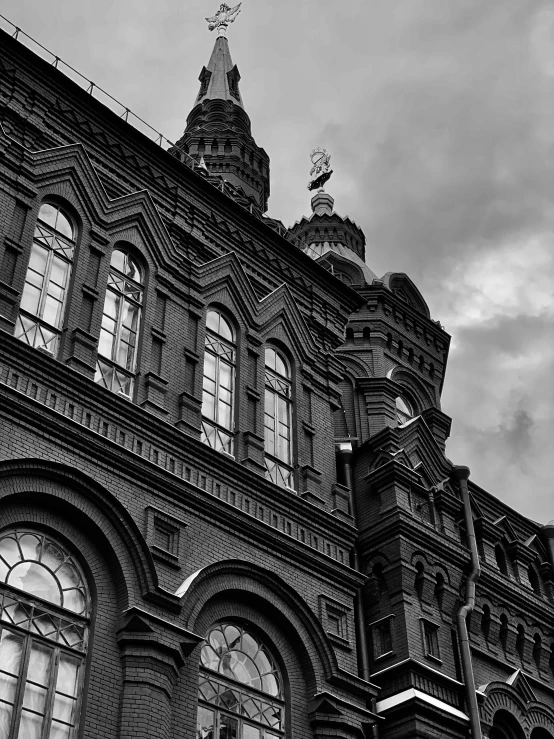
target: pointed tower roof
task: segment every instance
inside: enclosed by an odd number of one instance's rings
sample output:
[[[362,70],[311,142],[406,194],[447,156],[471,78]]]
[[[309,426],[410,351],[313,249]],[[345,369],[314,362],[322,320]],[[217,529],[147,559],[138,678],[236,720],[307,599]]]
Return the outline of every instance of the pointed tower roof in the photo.
[[[240,11],[241,2],[233,8],[222,2],[218,12],[212,18],[206,18],[209,30],[217,30],[218,35],[207,67],[203,67],[199,77],[200,89],[187,119],[186,127],[182,137],[175,144],[175,149],[183,151],[198,162],[204,175],[224,181],[235,194],[236,201],[260,214],[267,212],[270,189],[270,160],[265,150],[257,145],[252,135],[250,119],[244,107],[239,88],[240,75],[237,66],[233,64],[226,35],[227,26],[234,21]]]
[[[239,89],[240,74],[236,65],[233,64],[227,38],[222,35],[216,39],[212,53],[207,67],[203,67],[199,77],[201,86],[194,105],[200,104],[205,100],[228,100],[244,109]]]

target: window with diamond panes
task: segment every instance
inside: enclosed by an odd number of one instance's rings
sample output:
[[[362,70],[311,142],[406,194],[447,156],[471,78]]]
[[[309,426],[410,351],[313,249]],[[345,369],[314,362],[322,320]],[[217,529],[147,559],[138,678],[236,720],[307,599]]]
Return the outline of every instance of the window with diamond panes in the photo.
[[[281,739],[284,735],[284,703],[282,679],[274,660],[259,638],[238,624],[222,623],[213,628],[202,647],[199,677],[199,697],[196,739]]]
[[[113,250],[103,312],[102,323],[99,342],[95,381],[110,390],[128,397],[132,395],[137,355],[137,346],[143,299],[144,280],[143,271],[136,260],[128,252],[117,249]]]
[[[202,411],[202,427],[201,440],[209,446],[219,451],[233,454],[233,410],[236,354],[235,335],[230,323],[218,310],[208,310],[206,319]]]
[[[291,401],[292,389],[289,364],[283,355],[272,347],[267,347],[265,354],[265,404],[264,423],[265,457],[266,477],[281,487],[293,487],[291,449]]]
[[[0,739],[75,739],[79,717],[79,704],[87,645],[90,609],[89,594],[83,575],[76,561],[58,542],[39,532],[17,530],[0,534]]]
[[[30,258],[21,299],[20,310],[15,329],[15,337],[34,347],[45,349],[53,354],[57,353],[63,323],[65,307],[75,249],[75,228],[69,215],[60,207],[52,204],[45,203],[40,208],[33,239]]]

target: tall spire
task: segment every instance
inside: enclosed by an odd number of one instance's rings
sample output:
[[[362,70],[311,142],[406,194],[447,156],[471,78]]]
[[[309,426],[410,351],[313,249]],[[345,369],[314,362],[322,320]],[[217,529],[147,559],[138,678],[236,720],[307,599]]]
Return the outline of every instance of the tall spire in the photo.
[[[203,67],[199,77],[200,89],[195,101],[195,105],[201,104],[205,100],[228,100],[244,109],[239,89],[240,74],[236,65],[233,65],[228,42],[226,36],[221,36],[216,39],[214,47],[207,67]]]
[[[269,179],[269,157],[262,147],[258,147],[251,133],[251,124],[243,104],[239,89],[240,74],[237,67],[233,64],[226,35],[227,26],[234,21],[240,11],[241,3],[232,8],[223,2],[215,16],[206,19],[210,31],[217,30],[218,35],[207,67],[203,67],[199,77],[200,87],[192,109],[187,118],[187,124],[183,135],[175,146],[198,160],[202,159],[209,174],[222,178],[238,189],[247,202],[251,203],[263,213],[267,210],[270,186]]]
[[[207,67],[203,68],[199,77],[201,85],[195,104],[201,103],[205,99],[211,99],[230,100],[244,108],[238,86],[240,76],[237,66],[233,65],[226,35],[229,24],[234,22],[240,11],[242,2],[233,8],[222,2],[218,12],[213,16],[206,19],[210,31],[217,30],[218,35]]]

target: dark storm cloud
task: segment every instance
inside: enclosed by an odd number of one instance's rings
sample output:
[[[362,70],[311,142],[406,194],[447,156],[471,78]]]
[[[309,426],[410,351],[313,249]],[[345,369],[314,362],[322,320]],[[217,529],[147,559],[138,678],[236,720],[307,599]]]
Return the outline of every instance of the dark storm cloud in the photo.
[[[356,211],[368,214],[362,219],[368,239],[380,262],[380,252],[424,282],[431,260],[443,260],[447,269],[458,250],[473,252],[531,226],[537,228],[548,218],[554,183],[552,124],[554,109],[545,96],[554,96],[554,85],[540,67],[535,52],[533,32],[542,3],[503,2],[451,3],[422,2],[418,19],[400,26],[397,51],[403,60],[395,65],[395,53],[391,53],[391,71],[384,71],[380,86],[374,80],[371,98],[352,113],[361,122],[353,137],[359,143],[365,133],[365,149]],[[336,132],[347,143],[351,122]]]

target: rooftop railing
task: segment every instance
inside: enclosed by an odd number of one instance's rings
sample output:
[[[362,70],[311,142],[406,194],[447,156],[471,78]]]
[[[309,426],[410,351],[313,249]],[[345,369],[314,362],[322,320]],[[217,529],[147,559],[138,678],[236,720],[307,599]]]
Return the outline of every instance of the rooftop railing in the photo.
[[[306,251],[306,244],[296,237],[279,221],[266,218],[253,203],[245,204],[245,198],[238,193],[236,188],[222,177],[214,174],[207,173],[205,166],[201,167],[195,159],[179,148],[169,139],[105,90],[48,49],[0,13],[0,26],[16,40],[28,47],[36,54],[77,84],[128,123],[162,147],[166,144],[170,147],[168,153],[229,197],[235,202],[260,220],[273,231],[277,233],[301,250]]]

